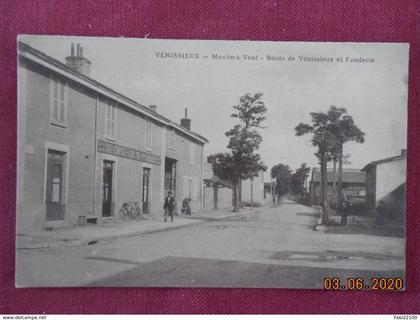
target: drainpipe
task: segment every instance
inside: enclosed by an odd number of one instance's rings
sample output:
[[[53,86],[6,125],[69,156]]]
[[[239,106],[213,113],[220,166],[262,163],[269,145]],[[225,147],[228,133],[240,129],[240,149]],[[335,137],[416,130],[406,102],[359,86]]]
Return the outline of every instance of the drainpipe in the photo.
[[[204,200],[203,202],[204,194],[204,186],[203,181],[204,175],[203,171],[204,161],[203,156],[204,158],[204,143],[201,149],[201,176],[200,183],[201,189],[200,187],[201,198],[201,202],[200,209],[203,210],[204,208]]]
[[[93,185],[93,189],[94,187],[93,194],[93,198],[94,214],[96,217],[97,213],[96,207],[97,191],[96,186],[97,180],[96,182],[97,173],[96,175],[97,167],[97,128],[98,108],[99,96],[97,96],[95,102],[95,113],[94,134],[94,165],[93,180],[94,178]]]

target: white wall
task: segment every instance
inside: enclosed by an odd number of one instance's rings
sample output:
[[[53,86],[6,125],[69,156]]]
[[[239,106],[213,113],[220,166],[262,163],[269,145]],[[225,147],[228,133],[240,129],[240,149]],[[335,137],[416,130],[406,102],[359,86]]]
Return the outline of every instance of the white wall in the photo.
[[[242,202],[250,202],[251,200],[251,184],[252,184],[253,188],[253,201],[256,202],[264,203],[264,199],[263,195],[264,191],[264,173],[265,172],[261,171],[258,176],[253,178],[252,183],[251,179],[249,179],[242,181],[242,193],[241,198],[242,196]]]
[[[402,159],[397,161],[389,162],[377,165],[376,180],[376,201],[378,201],[397,188],[397,187],[406,182],[406,159]]]

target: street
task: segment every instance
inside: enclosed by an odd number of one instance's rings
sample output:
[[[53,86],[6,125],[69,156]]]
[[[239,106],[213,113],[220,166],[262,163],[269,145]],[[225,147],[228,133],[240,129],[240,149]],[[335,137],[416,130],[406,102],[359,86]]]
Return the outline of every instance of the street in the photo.
[[[373,277],[404,277],[404,264],[405,238],[376,236],[370,234],[315,231],[316,210],[287,200],[278,206],[257,208],[253,213],[217,221],[206,221],[176,229],[101,242],[87,246],[40,249],[18,249],[16,268],[17,286],[39,286],[43,287],[58,286],[99,286],[170,287],[245,287],[322,288],[324,277],[363,277],[367,283]]]

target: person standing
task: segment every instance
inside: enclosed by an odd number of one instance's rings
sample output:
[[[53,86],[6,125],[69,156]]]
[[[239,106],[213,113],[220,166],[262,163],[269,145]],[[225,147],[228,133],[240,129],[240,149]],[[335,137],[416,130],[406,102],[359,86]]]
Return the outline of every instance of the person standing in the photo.
[[[386,216],[386,206],[384,201],[382,200],[380,200],[376,208],[376,219],[375,223],[379,225],[381,225],[385,224]]]
[[[173,218],[175,206],[175,199],[173,196],[171,191],[169,191],[167,197],[165,197],[163,209],[165,210],[164,217],[164,222],[167,222],[168,215],[171,219],[171,222],[173,222]]]
[[[350,205],[351,206],[349,201],[345,199],[342,204],[341,213],[341,224],[342,226],[346,226],[347,224],[347,217],[349,213],[350,209]]]

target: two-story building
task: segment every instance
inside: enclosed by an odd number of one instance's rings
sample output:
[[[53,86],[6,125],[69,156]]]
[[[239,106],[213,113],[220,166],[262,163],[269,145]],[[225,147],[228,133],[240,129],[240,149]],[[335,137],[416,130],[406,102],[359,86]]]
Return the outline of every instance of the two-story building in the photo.
[[[195,210],[202,209],[203,149],[208,140],[191,130],[191,122],[186,113],[180,124],[170,120],[158,113],[155,106],[146,107],[101,83],[91,78],[89,74],[91,63],[83,54],[83,47],[72,45],[70,54],[63,63],[24,43],[19,42],[18,53],[18,109],[17,224],[18,232],[61,226],[71,226],[77,224],[79,215],[94,216],[99,221],[114,217],[124,202],[138,202],[144,213],[158,217],[162,215],[162,204],[165,194],[171,189],[179,203],[187,196],[193,200],[192,205]]]

